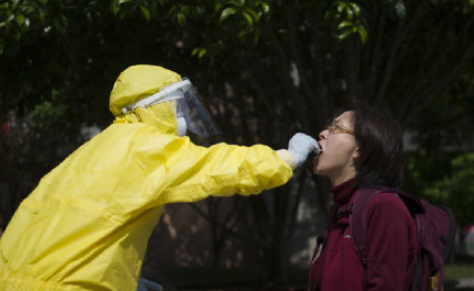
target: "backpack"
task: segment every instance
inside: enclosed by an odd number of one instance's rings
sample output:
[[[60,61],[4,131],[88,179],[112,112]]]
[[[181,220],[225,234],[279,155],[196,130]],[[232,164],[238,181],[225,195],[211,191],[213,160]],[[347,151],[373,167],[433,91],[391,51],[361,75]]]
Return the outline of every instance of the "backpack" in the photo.
[[[394,193],[405,203],[414,220],[418,239],[418,250],[411,288],[412,291],[442,290],[443,284],[444,268],[444,264],[448,259],[453,248],[456,225],[453,213],[447,206],[431,204],[426,200],[417,198],[409,194],[396,189],[381,187],[372,189],[359,189],[355,194],[356,196],[350,210],[349,219],[349,224],[353,239],[353,243],[357,254],[365,267],[367,260],[366,237],[367,233],[365,221],[366,210],[372,198],[380,193]],[[439,272],[439,282],[436,276]]]

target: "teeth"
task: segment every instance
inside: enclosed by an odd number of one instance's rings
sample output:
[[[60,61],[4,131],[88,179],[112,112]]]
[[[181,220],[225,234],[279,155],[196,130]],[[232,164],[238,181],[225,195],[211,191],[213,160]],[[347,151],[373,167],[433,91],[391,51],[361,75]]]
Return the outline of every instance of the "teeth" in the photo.
[[[314,155],[315,157],[319,157],[319,156],[322,152],[322,151],[319,147],[319,149],[314,150]]]

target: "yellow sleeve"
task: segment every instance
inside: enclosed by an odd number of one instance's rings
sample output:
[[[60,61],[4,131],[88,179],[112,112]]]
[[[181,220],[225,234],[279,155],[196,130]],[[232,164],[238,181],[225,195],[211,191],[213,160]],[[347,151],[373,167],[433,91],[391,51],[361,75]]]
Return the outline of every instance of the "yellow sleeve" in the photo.
[[[159,204],[179,202],[194,202],[210,196],[229,196],[235,194],[248,195],[257,194],[266,189],[270,189],[284,184],[292,177],[293,171],[288,165],[273,149],[263,145],[256,145],[249,147],[231,145],[223,143],[207,148],[197,146],[190,142],[188,138],[181,138],[179,144],[179,148],[174,155],[170,155],[167,165],[169,172],[169,176],[172,181],[164,191],[158,195]]]

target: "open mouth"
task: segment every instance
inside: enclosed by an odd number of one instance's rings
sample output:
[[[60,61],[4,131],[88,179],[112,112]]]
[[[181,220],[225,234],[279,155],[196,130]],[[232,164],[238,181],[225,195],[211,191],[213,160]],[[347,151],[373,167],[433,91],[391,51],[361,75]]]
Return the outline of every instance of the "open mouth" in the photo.
[[[318,160],[319,156],[321,155],[323,151],[320,143],[318,142],[319,147],[318,151],[313,152],[312,155],[313,153],[312,160],[313,162]]]

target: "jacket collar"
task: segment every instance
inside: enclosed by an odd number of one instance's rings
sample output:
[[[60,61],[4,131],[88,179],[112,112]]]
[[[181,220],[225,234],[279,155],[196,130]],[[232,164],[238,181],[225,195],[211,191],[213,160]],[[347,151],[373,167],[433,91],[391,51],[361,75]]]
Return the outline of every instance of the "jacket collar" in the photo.
[[[333,196],[334,204],[338,206],[341,205],[348,203],[350,199],[353,195],[357,187],[355,184],[355,179],[350,179],[338,185],[331,187],[330,190]]]

